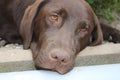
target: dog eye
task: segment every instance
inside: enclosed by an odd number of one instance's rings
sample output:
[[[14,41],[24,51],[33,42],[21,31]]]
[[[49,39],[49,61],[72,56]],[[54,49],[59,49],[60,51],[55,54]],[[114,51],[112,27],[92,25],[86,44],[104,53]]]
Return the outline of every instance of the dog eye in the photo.
[[[88,25],[85,23],[81,25],[81,29],[88,29]]]
[[[50,18],[51,21],[56,22],[59,20],[59,16],[57,15],[51,15]]]
[[[52,23],[53,27],[54,26],[60,27],[61,26],[63,21],[62,22],[63,19],[60,15],[56,14],[52,14],[54,15],[50,15],[49,18],[49,22]]]
[[[84,32],[88,30],[88,25],[85,23],[80,23],[78,26],[77,30],[76,28],[76,33]]]

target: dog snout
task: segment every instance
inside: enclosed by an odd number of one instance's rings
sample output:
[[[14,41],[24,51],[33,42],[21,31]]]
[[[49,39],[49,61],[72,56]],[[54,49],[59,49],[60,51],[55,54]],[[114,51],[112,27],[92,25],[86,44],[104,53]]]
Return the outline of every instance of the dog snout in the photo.
[[[50,53],[50,60],[53,61],[54,61],[58,63],[63,64],[68,63],[70,61],[70,57],[67,52],[60,50],[52,50]]]

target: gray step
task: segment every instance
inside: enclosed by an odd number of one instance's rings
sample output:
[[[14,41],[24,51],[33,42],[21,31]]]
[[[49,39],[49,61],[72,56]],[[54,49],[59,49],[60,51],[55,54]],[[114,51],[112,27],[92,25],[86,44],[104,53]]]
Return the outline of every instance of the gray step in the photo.
[[[76,59],[76,63],[75,66],[85,66],[94,65],[111,64],[120,63],[120,44],[107,43],[103,43],[102,45],[92,47],[88,47],[84,49],[84,50],[79,53]],[[4,72],[19,71],[33,70],[35,69],[34,64],[32,59],[32,55],[30,50],[23,50],[21,46],[17,45],[10,44],[5,47],[0,48],[0,72]]]

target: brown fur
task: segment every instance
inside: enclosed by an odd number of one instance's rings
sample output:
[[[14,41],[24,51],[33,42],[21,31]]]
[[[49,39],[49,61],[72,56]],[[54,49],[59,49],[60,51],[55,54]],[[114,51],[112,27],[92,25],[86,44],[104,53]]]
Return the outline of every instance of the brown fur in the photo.
[[[98,19],[92,9],[86,1],[82,0],[31,0],[1,0],[0,3],[0,36],[4,39],[9,43],[23,43],[24,50],[29,48],[32,50],[33,56],[34,61],[37,68],[43,68],[48,69],[55,70],[62,74],[63,74],[69,71],[73,68],[75,60],[77,54],[87,46],[90,45],[94,46],[102,43],[103,39],[103,36],[100,24]],[[107,25],[101,25],[105,27]],[[102,28],[103,30],[104,32],[104,28]]]

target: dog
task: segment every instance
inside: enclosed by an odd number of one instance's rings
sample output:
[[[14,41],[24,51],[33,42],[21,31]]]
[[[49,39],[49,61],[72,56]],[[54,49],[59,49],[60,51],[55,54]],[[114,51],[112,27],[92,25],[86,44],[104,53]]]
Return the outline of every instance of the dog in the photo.
[[[64,74],[68,72],[74,67],[75,59],[78,53],[86,47],[89,46],[93,46],[98,45],[102,43],[103,39],[115,42],[119,42],[120,41],[119,37],[120,33],[119,31],[112,28],[107,25],[100,23],[97,17],[92,9],[88,3],[84,0],[33,0],[1,0],[0,3],[0,37],[5,40],[6,40],[7,44],[10,43],[16,43],[23,44],[23,48],[26,49],[31,49],[33,56],[33,58],[36,68],[43,69],[41,68],[53,70],[59,72],[60,74]],[[107,34],[104,32],[108,31]]]

